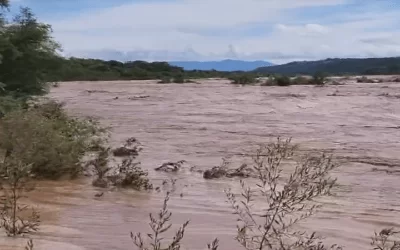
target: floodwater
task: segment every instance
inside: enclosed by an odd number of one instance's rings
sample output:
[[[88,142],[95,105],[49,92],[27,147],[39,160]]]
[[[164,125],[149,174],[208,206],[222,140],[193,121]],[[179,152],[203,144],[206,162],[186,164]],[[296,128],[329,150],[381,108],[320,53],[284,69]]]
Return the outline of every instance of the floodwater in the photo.
[[[235,179],[203,180],[201,174],[183,171],[176,174],[156,173],[152,169],[167,161],[186,160],[191,165],[204,169],[220,164],[222,157],[228,157],[240,164],[243,155],[250,153],[261,143],[271,142],[278,136],[285,138],[290,137],[306,152],[317,149],[334,154],[342,166],[334,172],[340,183],[335,196],[324,200],[324,207],[314,216],[301,225],[302,229],[313,230],[325,237],[328,243],[337,243],[349,249],[370,249],[369,243],[374,231],[387,227],[400,227],[400,105],[400,83],[357,83],[350,81],[345,85],[320,87],[308,86],[274,87],[246,86],[233,86],[222,80],[204,80],[199,84],[171,84],[161,85],[151,81],[113,82],[79,82],[63,83],[60,87],[52,89],[50,96],[66,103],[66,107],[71,114],[79,116],[95,116],[112,130],[111,141],[112,145],[119,145],[128,137],[136,137],[143,145],[144,149],[139,158],[143,168],[147,169],[153,182],[159,185],[163,179],[177,178],[177,185],[169,203],[174,230],[186,220],[190,220],[184,240],[185,249],[206,249],[206,243],[218,237],[220,241],[220,249],[241,249],[234,239],[236,219],[226,201],[224,188],[237,188],[239,180]],[[42,212],[42,226],[40,231],[32,236],[37,250],[57,249],[118,250],[135,249],[130,238],[130,231],[148,233],[148,214],[159,210],[163,200],[163,192],[137,192],[129,190],[107,190],[102,198],[93,197],[100,190],[90,186],[91,178],[72,181],[41,182],[29,198]],[[8,239],[3,236],[0,240],[0,249],[21,249],[26,239]]]

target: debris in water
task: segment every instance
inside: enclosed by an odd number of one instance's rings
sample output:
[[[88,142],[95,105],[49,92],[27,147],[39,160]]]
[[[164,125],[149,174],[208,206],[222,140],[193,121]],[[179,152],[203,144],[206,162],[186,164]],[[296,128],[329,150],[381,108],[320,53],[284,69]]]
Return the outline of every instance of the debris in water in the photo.
[[[90,94],[93,93],[109,93],[109,91],[101,90],[86,90],[86,92]]]
[[[227,167],[229,163],[224,158],[221,166],[216,166],[211,169],[207,170],[203,173],[203,178],[208,179],[214,179],[224,177],[232,178],[235,177],[247,178],[250,177],[253,172],[253,169],[246,164],[242,164],[239,168],[233,169],[228,169]]]
[[[139,96],[134,96],[127,98],[130,100],[135,100],[148,98],[151,96],[147,95],[137,95]]]
[[[186,163],[185,159],[180,161],[176,162],[170,162],[164,163],[159,167],[155,168],[155,171],[174,172],[175,172],[179,171],[183,164],[184,163]]]
[[[128,156],[135,157],[139,155],[139,153],[142,149],[140,146],[140,144],[136,138],[132,137],[125,141],[125,144],[121,147],[119,147],[113,150],[113,155],[116,157],[123,157]]]
[[[104,192],[99,192],[101,193],[96,193],[95,196],[96,197],[98,198],[103,196],[104,194]]]

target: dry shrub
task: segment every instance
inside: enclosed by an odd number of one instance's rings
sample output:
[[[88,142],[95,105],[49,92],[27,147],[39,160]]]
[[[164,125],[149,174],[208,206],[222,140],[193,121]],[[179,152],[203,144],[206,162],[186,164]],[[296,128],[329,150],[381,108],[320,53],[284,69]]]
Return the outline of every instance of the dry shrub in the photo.
[[[1,177],[2,177],[1,182],[2,193],[0,197],[1,210],[0,225],[5,231],[8,236],[15,236],[37,231],[40,223],[40,217],[38,212],[26,205],[23,205],[20,200],[26,197],[24,194],[32,190],[33,188],[29,182],[30,179],[31,165],[27,165],[16,159],[11,155],[5,159],[5,161],[0,165]]]
[[[152,233],[147,234],[148,241],[146,242],[141,233],[133,234],[131,231],[131,237],[135,246],[141,250],[177,250],[181,249],[181,242],[185,234],[185,230],[189,223],[187,220],[178,230],[170,243],[165,243],[164,241],[163,234],[171,229],[172,224],[170,223],[172,215],[168,210],[169,193],[166,194],[162,208],[155,218],[154,214],[150,214],[150,221],[149,225],[151,229]]]
[[[128,158],[123,160],[121,164],[118,165],[115,171],[112,175],[108,176],[108,180],[111,181],[112,185],[119,187],[130,187],[137,190],[150,190],[154,188],[150,181],[147,177],[149,172],[143,170],[140,166],[140,162],[134,162],[134,158]]]
[[[227,189],[226,193],[229,201],[240,222],[238,226],[237,241],[246,249],[251,250],[260,249],[327,249],[321,242],[315,233],[308,234],[292,229],[295,224],[313,215],[319,205],[313,201],[322,196],[329,195],[332,188],[337,181],[329,176],[329,172],[337,167],[328,156],[322,155],[315,157],[308,157],[296,164],[290,174],[285,175],[283,163],[291,159],[296,148],[289,140],[283,141],[279,139],[276,143],[260,147],[253,158],[255,170],[258,176],[258,182],[255,188],[249,187],[241,180],[242,193],[239,197]],[[335,245],[328,249],[341,249]]]
[[[216,166],[210,169],[206,170],[203,174],[203,178],[208,179],[215,179],[223,177],[231,178],[235,177],[239,177],[246,178],[252,176],[254,172],[252,168],[250,168],[247,164],[243,164],[239,167],[234,169],[229,169],[228,165],[229,166],[230,162],[225,159],[222,159],[222,162],[220,166]]]
[[[147,178],[148,172],[142,170],[140,166],[140,162],[135,162],[137,154],[129,155],[123,159],[121,163],[116,166],[110,166],[110,159],[111,149],[103,147],[99,151],[96,158],[87,162],[87,166],[91,166],[93,167],[96,178],[92,183],[94,186],[98,187],[105,188],[110,185],[121,187],[129,187],[133,188],[137,190],[149,190],[153,188],[152,184],[151,184],[149,179]]]
[[[219,241],[217,238],[215,239],[210,243],[207,244],[207,249],[210,250],[217,250],[219,246]]]
[[[396,231],[392,228],[387,228],[389,229],[384,229],[379,233],[374,233],[376,234],[372,237],[372,241],[371,244],[374,248],[372,249],[377,250],[400,250],[400,232]]]

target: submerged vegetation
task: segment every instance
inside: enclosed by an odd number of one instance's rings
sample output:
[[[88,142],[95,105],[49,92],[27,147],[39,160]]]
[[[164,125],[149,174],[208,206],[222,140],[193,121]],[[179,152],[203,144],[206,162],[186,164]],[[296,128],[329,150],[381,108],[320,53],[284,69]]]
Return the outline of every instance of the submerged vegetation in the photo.
[[[24,164],[31,164],[31,173],[33,177],[55,179],[67,175],[75,176],[82,171],[81,164],[81,160],[85,153],[96,147],[95,144],[99,143],[98,139],[104,131],[98,127],[94,121],[89,119],[81,119],[73,118],[67,115],[60,104],[53,102],[48,102],[41,104],[37,104],[32,107],[25,109],[19,109],[5,115],[2,119],[0,125],[0,148],[6,152],[6,159],[12,157],[19,160]]]

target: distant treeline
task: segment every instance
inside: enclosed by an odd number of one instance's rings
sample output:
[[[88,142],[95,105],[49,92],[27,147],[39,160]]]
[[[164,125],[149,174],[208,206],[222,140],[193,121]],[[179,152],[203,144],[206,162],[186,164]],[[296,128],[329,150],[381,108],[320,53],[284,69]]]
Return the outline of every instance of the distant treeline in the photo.
[[[228,77],[233,74],[237,74],[239,72],[221,72],[213,70],[207,71],[194,70],[186,71],[183,68],[171,65],[166,62],[147,62],[143,61],[121,62],[113,60],[107,61],[96,59],[68,58],[60,58],[57,64],[47,70],[46,75],[48,81],[85,81],[108,80],[143,80],[154,79],[177,78],[200,78],[223,77]]]
[[[330,59],[315,61],[292,62],[286,64],[259,68],[253,72],[265,74],[272,74],[295,75],[299,74],[312,75],[318,72],[323,72],[330,75],[373,75],[396,74],[400,74],[400,57],[392,57],[388,58],[373,58],[357,59],[353,58],[343,59]]]
[[[201,70],[193,70],[187,71],[180,67],[170,65],[166,62],[149,62],[141,61],[121,62],[113,60],[107,61],[96,59],[68,58],[59,58],[45,73],[47,80],[52,81],[85,81],[108,80],[144,80],[155,79],[178,78],[190,79],[191,78],[213,78],[217,77],[230,78],[237,75],[268,76],[273,74],[288,75],[300,75],[298,74],[312,75],[321,72],[327,75],[352,75],[375,74],[400,74],[400,57],[395,57],[391,58],[377,58],[355,59],[329,59],[316,61],[293,62],[286,64],[259,68],[252,72],[222,72],[214,70],[205,71]]]

